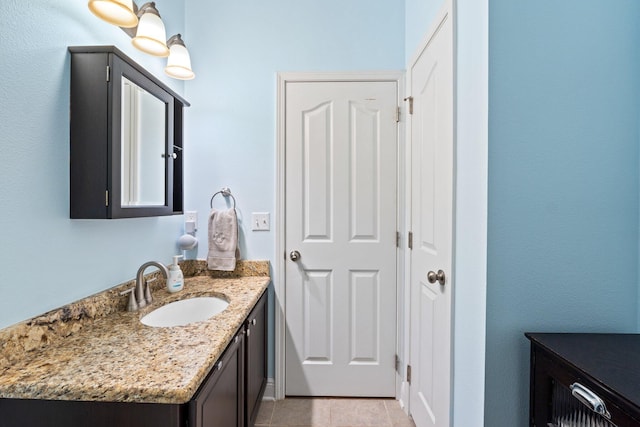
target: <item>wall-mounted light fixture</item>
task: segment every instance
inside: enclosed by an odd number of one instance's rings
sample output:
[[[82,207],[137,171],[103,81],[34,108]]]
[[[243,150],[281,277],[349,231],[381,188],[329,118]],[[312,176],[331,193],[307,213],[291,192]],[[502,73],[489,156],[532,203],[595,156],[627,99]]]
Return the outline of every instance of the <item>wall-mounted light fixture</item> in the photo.
[[[167,42],[167,46],[169,47],[169,56],[167,60],[167,65],[165,68],[165,73],[171,77],[178,79],[187,80],[193,79],[195,75],[191,68],[190,55],[183,42],[180,34],[172,36]]]
[[[144,4],[138,11],[139,21],[137,26],[136,35],[132,39],[132,44],[140,50],[151,55],[162,57],[168,56],[169,52],[166,42],[166,32],[164,24],[159,13],[155,7],[155,2]]]
[[[93,13],[100,18],[110,23],[121,27],[128,28],[136,27],[138,24],[138,18],[135,12],[134,5],[132,0],[90,0],[88,6],[92,13]]]
[[[191,68],[190,55],[179,33],[166,40],[166,32],[164,24],[154,2],[145,3],[139,9],[133,0],[89,0],[88,6],[92,13],[105,21],[118,26],[132,38],[132,44],[138,49],[151,55],[162,57],[168,57],[165,73],[170,77],[183,80],[193,79],[195,75]]]

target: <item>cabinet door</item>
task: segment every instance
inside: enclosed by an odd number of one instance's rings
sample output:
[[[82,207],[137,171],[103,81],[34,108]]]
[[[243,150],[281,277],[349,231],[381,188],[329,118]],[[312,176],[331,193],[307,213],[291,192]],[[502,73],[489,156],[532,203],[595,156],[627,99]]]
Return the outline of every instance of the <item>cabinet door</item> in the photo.
[[[196,394],[194,398],[189,404],[189,426],[202,427],[231,427],[244,425],[244,387],[243,368],[244,364],[243,341],[243,333],[239,332],[234,339]]]
[[[253,426],[258,412],[266,384],[267,374],[267,363],[266,359],[267,345],[267,292],[265,292],[248,317],[246,323],[246,342],[245,340],[246,357],[246,426]]]

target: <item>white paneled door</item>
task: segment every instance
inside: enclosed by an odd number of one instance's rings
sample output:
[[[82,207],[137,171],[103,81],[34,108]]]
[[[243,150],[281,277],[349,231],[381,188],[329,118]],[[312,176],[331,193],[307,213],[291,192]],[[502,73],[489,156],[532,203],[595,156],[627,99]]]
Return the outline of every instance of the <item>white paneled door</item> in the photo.
[[[398,82],[382,81],[324,81],[320,82],[287,82],[285,89],[285,215],[286,345],[285,395],[314,396],[395,396],[396,284],[397,106]]]
[[[411,252],[411,326],[410,361],[412,368],[410,392],[410,410],[417,427],[446,427],[450,425],[451,359],[451,299],[453,282],[450,277],[452,270],[453,178],[453,42],[450,9],[446,9],[433,31],[426,46],[409,70],[410,92],[413,104],[413,114],[410,119],[412,171],[412,206],[411,225],[413,233],[413,248]]]

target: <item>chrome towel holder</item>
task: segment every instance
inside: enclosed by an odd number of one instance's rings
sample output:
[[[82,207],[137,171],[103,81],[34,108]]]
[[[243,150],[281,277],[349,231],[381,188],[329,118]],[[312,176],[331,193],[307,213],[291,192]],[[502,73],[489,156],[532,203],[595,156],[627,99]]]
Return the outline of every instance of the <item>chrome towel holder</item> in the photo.
[[[214,193],[210,201],[210,207],[213,208],[213,201],[216,196],[216,195],[220,194],[224,197],[226,198],[230,197],[233,201],[233,207],[235,211],[236,205],[236,200],[234,196],[232,195],[231,191],[228,187],[224,187],[219,191],[215,193]]]

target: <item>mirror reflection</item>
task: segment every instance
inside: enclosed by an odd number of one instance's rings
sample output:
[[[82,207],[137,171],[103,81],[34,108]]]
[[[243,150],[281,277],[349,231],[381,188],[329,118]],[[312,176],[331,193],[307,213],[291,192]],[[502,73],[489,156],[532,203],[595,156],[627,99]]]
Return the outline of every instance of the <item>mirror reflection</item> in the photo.
[[[121,195],[121,203],[123,207],[164,205],[166,191],[165,187],[166,165],[165,158],[166,136],[166,107],[165,103],[123,76],[122,81],[122,100]]]

